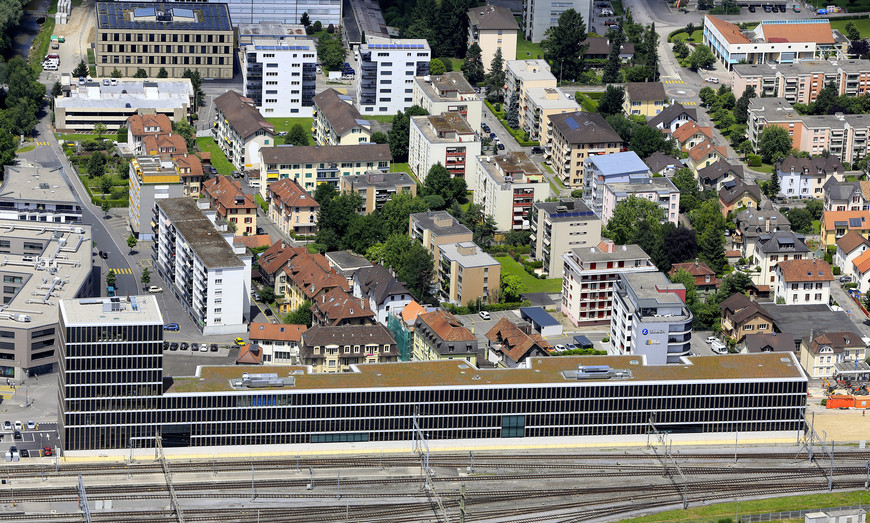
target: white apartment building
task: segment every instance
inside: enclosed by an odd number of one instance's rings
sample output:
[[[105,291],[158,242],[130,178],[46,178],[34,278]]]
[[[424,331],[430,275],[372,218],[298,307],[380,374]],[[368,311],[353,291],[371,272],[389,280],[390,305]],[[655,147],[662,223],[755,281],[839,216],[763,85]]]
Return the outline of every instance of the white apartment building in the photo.
[[[756,285],[773,286],[775,282],[775,273],[777,265],[782,262],[792,260],[799,260],[812,257],[812,251],[804,242],[804,236],[789,230],[769,233],[763,233],[752,241],[745,241],[743,247],[743,256],[750,261],[750,267],[760,269],[760,271],[751,271],[747,273]]]
[[[215,119],[212,131],[214,137],[227,159],[240,171],[255,168],[260,148],[275,146],[275,127],[264,118],[253,104],[253,100],[242,96],[237,91],[229,91],[214,99],[215,113]]]
[[[477,156],[473,179],[467,179],[469,188],[473,189],[474,203],[483,207],[485,214],[493,216],[498,230],[506,231],[531,229],[530,218],[533,203],[545,200],[551,196],[550,184],[544,177],[541,171],[525,152],[511,152],[504,155],[492,156]]]
[[[431,52],[428,42],[423,39],[394,39],[372,36],[367,38],[367,42],[358,46],[355,51],[356,60],[360,67],[359,76],[356,86],[356,100],[360,113],[364,116],[370,114],[380,114],[393,115],[413,105],[413,91],[414,77],[428,75]]]
[[[604,191],[604,184],[628,183],[634,180],[650,179],[651,175],[649,168],[634,151],[627,151],[610,154],[589,155],[584,162],[586,171],[583,180],[583,195],[585,203],[601,217],[603,211]]]
[[[0,190],[0,219],[25,221],[65,223],[80,222],[82,218],[82,207],[70,188],[66,183],[63,166],[53,167],[44,167],[39,164],[30,164],[20,158],[15,165],[6,166]]]
[[[424,182],[431,167],[438,163],[446,167],[452,177],[458,176],[470,181],[475,168],[473,159],[481,153],[481,142],[479,137],[460,113],[444,113],[440,115],[416,116],[411,118],[408,154],[409,167],[417,176],[420,182]]]
[[[685,303],[686,288],[682,285],[670,282],[664,274],[659,272],[622,274],[613,289],[613,311],[611,321],[610,336],[612,348],[620,354],[643,355],[648,365],[680,364],[681,358],[690,354],[693,315]]]
[[[776,266],[774,300],[782,301],[787,305],[804,305],[817,304],[828,305],[830,298],[830,287],[834,277],[831,267],[826,261],[813,258],[809,259],[792,260],[779,262]]]
[[[413,103],[427,110],[430,115],[434,115],[449,112],[457,112],[463,116],[473,130],[481,129],[483,101],[461,72],[453,70],[442,75],[415,77],[413,89]]]
[[[576,326],[609,325],[611,320],[614,282],[618,280],[621,274],[644,272],[658,272],[649,256],[637,245],[616,245],[608,241],[603,241],[592,247],[575,248],[563,254],[564,270],[561,301],[561,312]]]
[[[591,25],[594,4],[593,0],[573,0],[569,1],[543,0],[523,0],[522,5],[523,9],[522,28],[525,38],[533,42],[539,42],[543,40],[547,29],[558,25],[558,20],[562,13],[569,9],[573,9],[581,14],[587,26]]]
[[[265,117],[311,117],[316,83],[315,71],[317,63],[316,45],[314,41],[294,38],[260,38],[240,47],[240,53],[244,96],[253,100],[254,105]]]
[[[601,221],[606,224],[613,216],[618,203],[632,196],[649,200],[657,204],[664,212],[664,220],[678,226],[680,192],[670,180],[664,177],[654,178],[644,176],[630,177],[629,182],[617,183],[607,183],[603,184],[601,207]]]
[[[572,249],[597,246],[601,240],[601,221],[590,208],[579,199],[561,198],[555,202],[537,202],[533,204],[530,216],[531,248],[531,260],[543,262],[543,268],[548,278],[557,278],[563,275],[563,255]]]
[[[246,333],[249,318],[251,285],[251,258],[244,246],[233,247],[233,233],[223,234],[216,229],[213,221],[215,212],[211,211],[211,220],[194,200],[187,198],[170,198],[155,201],[154,221],[158,224],[158,234],[152,258],[158,271],[168,284],[169,288],[200,329],[203,335]]]

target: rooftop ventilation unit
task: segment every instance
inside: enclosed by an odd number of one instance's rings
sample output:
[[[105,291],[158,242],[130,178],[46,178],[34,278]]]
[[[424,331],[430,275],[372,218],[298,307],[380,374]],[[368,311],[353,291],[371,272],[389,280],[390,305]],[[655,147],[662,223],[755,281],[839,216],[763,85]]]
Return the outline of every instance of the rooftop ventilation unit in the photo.
[[[576,380],[594,380],[599,379],[603,380],[612,379],[631,379],[632,375],[631,371],[626,369],[613,369],[607,365],[593,365],[589,366],[579,365],[576,370],[571,370],[563,371],[563,375],[565,379]]]

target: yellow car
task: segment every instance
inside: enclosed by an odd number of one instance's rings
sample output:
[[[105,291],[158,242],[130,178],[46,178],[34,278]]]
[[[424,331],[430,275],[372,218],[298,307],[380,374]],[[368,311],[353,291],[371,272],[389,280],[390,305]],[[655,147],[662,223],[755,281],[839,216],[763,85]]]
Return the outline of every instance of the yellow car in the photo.
[[[245,345],[245,343],[243,339],[239,337],[237,337],[234,339],[234,343],[239,346]]]

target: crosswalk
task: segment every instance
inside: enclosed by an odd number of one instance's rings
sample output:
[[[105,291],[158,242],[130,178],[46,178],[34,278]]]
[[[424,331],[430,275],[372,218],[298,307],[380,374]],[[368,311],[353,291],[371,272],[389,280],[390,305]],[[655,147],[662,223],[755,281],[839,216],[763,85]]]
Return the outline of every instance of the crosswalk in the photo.
[[[41,142],[34,142],[34,145],[39,146],[46,146],[50,145],[49,142],[45,141],[46,142],[39,141]]]
[[[665,84],[685,84],[685,82],[681,80],[663,80],[661,81]]]
[[[697,106],[697,102],[695,101],[681,101],[680,104],[684,106],[684,107],[689,106]]]
[[[120,268],[122,269],[115,268],[111,268],[108,270],[111,270],[115,272],[115,274],[128,274],[132,275],[133,274],[131,269],[127,268]]]

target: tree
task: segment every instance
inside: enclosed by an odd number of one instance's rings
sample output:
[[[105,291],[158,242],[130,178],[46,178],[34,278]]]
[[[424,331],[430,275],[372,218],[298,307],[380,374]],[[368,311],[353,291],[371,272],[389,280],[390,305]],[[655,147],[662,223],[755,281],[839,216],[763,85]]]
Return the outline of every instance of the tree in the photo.
[[[140,280],[143,285],[147,285],[150,283],[151,275],[150,269],[146,267],[145,269],[144,267],[141,275]]]
[[[608,32],[608,36],[611,46],[607,61],[604,70],[602,78],[602,82],[608,84],[618,82],[622,79],[620,71],[622,63],[620,56],[622,45],[624,41],[624,35],[622,29],[622,20],[616,28],[612,29]]]
[[[720,302],[736,293],[742,293],[754,285],[750,277],[746,274],[739,271],[735,271],[723,278],[716,296]]]
[[[680,193],[680,213],[687,213],[693,210],[700,204],[698,184],[690,168],[681,168],[676,170],[674,175],[671,179],[672,183],[676,186]]]
[[[737,124],[746,124],[748,117],[748,107],[751,99],[757,96],[756,94],[754,86],[748,86],[744,91],[740,98],[735,102],[733,114]]]
[[[138,241],[136,237],[131,233],[129,237],[127,238],[126,242],[131,253],[138,243]]]
[[[674,54],[679,60],[683,60],[687,58],[692,50],[688,47],[683,40],[677,40],[674,44],[672,50]]]
[[[617,133],[623,142],[627,143],[629,142],[634,131],[638,125],[621,114],[615,114],[604,117],[610,127]]]
[[[851,41],[856,41],[861,39],[861,33],[852,21],[850,21],[845,25],[845,29],[846,37]]]
[[[587,38],[586,24],[581,14],[573,9],[568,9],[560,15],[556,26],[548,28],[540,45],[544,50],[544,58],[554,66],[559,63],[559,82],[566,78],[572,81],[579,78],[584,69],[583,59],[587,46],[582,44]]]
[[[117,276],[114,270],[113,269],[109,269],[106,275],[106,282],[108,286],[112,286],[114,287],[116,282]]]
[[[10,132],[0,132],[0,168],[6,165],[10,165],[15,161],[17,145]]]
[[[718,95],[715,90],[705,85],[699,92],[699,97],[705,105],[710,106],[718,99]]]
[[[634,130],[631,137],[628,148],[636,153],[642,158],[648,158],[653,152],[665,150],[668,148],[666,139],[664,134],[657,129],[644,125],[639,125]]]
[[[335,197],[338,193],[333,185],[329,184],[318,184],[318,185],[313,196],[315,200],[321,206],[325,205]]]
[[[688,57],[689,67],[696,71],[702,68],[706,68],[714,64],[716,60],[712,52],[708,46],[699,43]]]
[[[196,146],[196,132],[192,125],[190,125],[186,120],[179,120],[172,123],[173,132],[178,134],[184,138],[189,151],[193,151]]]
[[[98,135],[98,137],[101,141],[103,138],[103,134],[105,134],[107,130],[107,129],[106,125],[101,122],[98,122],[94,124],[93,128],[93,132]]]
[[[420,244],[412,239],[405,233],[390,235],[384,243],[380,253],[384,264],[390,267],[395,271],[397,279],[405,283],[411,293],[419,300],[423,300],[428,294],[428,290],[431,283],[434,269],[432,257],[428,251]]]
[[[736,149],[743,157],[745,159],[754,151],[751,141],[747,139],[741,142]]]
[[[775,169],[771,175],[768,187],[770,192],[769,197],[772,198],[777,197],[781,190],[779,175]]]
[[[83,77],[88,76],[89,72],[87,64],[84,59],[81,59],[74,69],[73,76],[78,77]]]
[[[866,59],[870,53],[870,43],[868,43],[867,39],[860,39],[860,40],[851,41],[848,52],[851,56],[852,55],[862,59]]]
[[[331,34],[332,34],[335,32],[335,28],[334,24],[330,23],[327,27],[327,32]]]
[[[435,58],[430,61],[429,67],[429,71],[430,75],[440,75],[447,71],[443,61],[437,58]]]
[[[383,206],[378,213],[381,221],[385,236],[389,236],[393,234],[398,234],[407,233],[410,215],[416,213],[429,211],[429,208],[425,200],[420,196],[413,196],[403,193],[397,193],[388,201]]]
[[[110,75],[113,78],[121,78],[123,75],[121,71],[119,69],[115,68],[116,69],[113,69]]]
[[[484,68],[481,57],[481,49],[476,42],[469,47],[462,65],[461,69],[469,83],[475,85],[484,80]]]
[[[262,301],[266,303],[271,303],[276,300],[276,296],[273,286],[264,286],[259,290],[259,295]]]
[[[491,62],[489,71],[485,75],[486,97],[491,103],[502,102],[504,97],[505,76],[503,55],[499,46]]]
[[[111,208],[111,204],[107,201],[105,197],[101,198],[100,208],[106,216],[109,212]]]
[[[820,115],[829,114],[829,109],[836,103],[838,96],[838,90],[836,85],[833,81],[829,81],[819,92],[815,101],[809,105],[809,114]]]
[[[655,24],[653,21],[645,33],[643,45],[644,49],[644,66],[648,75],[646,81],[657,81],[659,77],[658,64],[658,46],[659,36],[655,29]]]
[[[62,86],[60,82],[56,81],[53,86],[51,92],[52,97],[56,97],[61,95],[62,93]]]
[[[99,181],[100,189],[103,194],[110,194],[113,186],[113,182],[111,176],[105,175],[101,176]]]
[[[818,199],[811,199],[807,201],[805,208],[811,215],[813,220],[820,220],[822,216],[824,210],[824,206],[822,200]]]
[[[598,104],[598,112],[604,116],[615,115],[622,114],[625,97],[625,92],[623,87],[608,85]]]
[[[316,242],[325,245],[329,251],[340,249],[351,225],[359,217],[357,212],[362,204],[362,197],[357,193],[352,192],[337,195],[331,199],[320,204],[317,220],[319,230],[316,236]]]
[[[510,97],[506,117],[506,121],[511,128],[515,130],[519,129],[519,97],[518,93],[514,92],[510,94]]]
[[[309,141],[310,132],[306,131],[300,123],[296,123],[291,128],[287,135],[284,136],[284,141],[285,145],[304,146],[310,145],[310,139]]]
[[[314,22],[313,27],[315,33],[318,32],[322,31],[323,27],[321,22],[318,20]]]
[[[784,128],[774,125],[767,125],[762,131],[759,137],[758,144],[758,148],[761,154],[763,161],[767,163],[772,163],[774,156],[778,153],[785,156],[792,148],[792,141],[788,133]]]
[[[107,160],[105,154],[100,151],[96,151],[91,156],[87,165],[87,171],[90,178],[104,176]]]
[[[295,325],[304,325],[308,327],[312,326],[312,313],[311,308],[313,304],[310,300],[306,300],[286,315],[283,319],[283,323]]]
[[[168,78],[168,71],[164,68],[166,67],[161,67],[158,72],[157,77],[159,79],[163,79]]]
[[[135,74],[134,73],[134,78],[148,78],[148,74],[146,70],[142,68],[138,68]]]
[[[182,75],[182,78],[188,78],[191,82],[194,93],[194,111],[198,108],[203,97],[202,86],[202,78],[198,70],[185,69]]]
[[[324,33],[318,38],[317,47],[317,53],[326,68],[332,71],[340,70],[344,63],[347,51],[342,44],[340,35]]]
[[[649,220],[658,223],[665,218],[664,210],[655,203],[644,198],[629,196],[628,198],[618,203],[615,208],[611,219],[607,222],[606,229],[607,236],[616,244],[627,244],[635,239],[635,230],[640,222]]]
[[[719,227],[710,227],[702,232],[700,240],[699,251],[699,257],[705,263],[717,274],[721,274],[724,268],[727,264],[724,248],[725,243],[724,236],[724,229]]]
[[[800,233],[807,234],[813,232],[812,224],[813,220],[812,214],[806,208],[793,208],[786,214],[791,225],[792,229]]]
[[[517,275],[506,273],[501,273],[500,278],[500,297],[503,302],[519,302],[521,294],[526,291],[526,287]]]
[[[300,24],[307,28],[311,25],[311,23],[310,18],[306,10],[301,16],[300,20]]]
[[[342,239],[343,247],[359,253],[365,253],[370,245],[382,242],[386,237],[384,229],[380,218],[376,213],[363,216],[358,216],[354,218],[348,227],[346,233]]]
[[[371,142],[378,144],[388,144],[388,135],[381,131],[375,131],[371,136]]]
[[[667,233],[664,238],[664,243],[667,247],[667,256],[672,265],[694,259],[697,256],[698,248],[695,230],[680,226],[675,228]]]
[[[430,167],[420,194],[426,197],[431,195],[441,197],[444,202],[444,208],[452,206],[454,202],[461,203],[465,201],[467,188],[465,180],[460,177],[451,178],[449,171],[439,162]],[[435,206],[433,210],[438,210]]]
[[[388,140],[390,147],[394,162],[406,162],[408,155],[408,146],[410,130],[410,117],[428,115],[428,111],[417,105],[413,105],[407,109],[404,113],[400,110],[394,117],[392,123],[392,127],[388,133]]]

